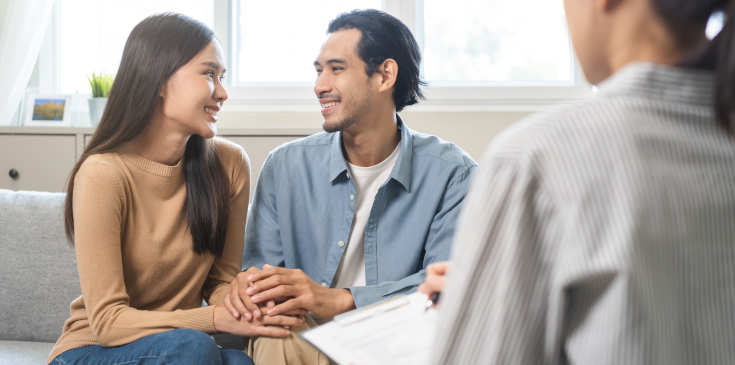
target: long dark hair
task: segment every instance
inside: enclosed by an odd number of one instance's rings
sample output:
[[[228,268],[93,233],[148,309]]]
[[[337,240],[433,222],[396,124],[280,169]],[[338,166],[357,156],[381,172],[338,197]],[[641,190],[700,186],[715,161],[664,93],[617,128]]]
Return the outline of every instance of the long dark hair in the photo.
[[[66,235],[70,244],[74,246],[73,198],[75,177],[81,166],[90,155],[119,151],[145,131],[154,112],[162,86],[178,69],[190,61],[215,38],[214,32],[201,22],[180,14],[164,13],[146,18],[133,29],[126,42],[117,76],[110,91],[108,101],[98,127],[69,176],[64,210]],[[186,145],[183,168],[186,182],[186,211],[188,228],[193,240],[193,250],[199,254],[209,252],[219,257],[223,251],[229,212],[229,184],[214,144],[198,135],[192,135]]]
[[[327,33],[333,33],[340,30],[357,29],[361,31],[361,38],[357,47],[357,56],[366,63],[366,73],[370,76],[379,72],[379,66],[387,59],[392,59],[397,63],[399,71],[397,77],[393,94],[393,99],[396,105],[396,110],[400,112],[407,106],[418,103],[419,99],[425,98],[419,86],[426,85],[420,78],[420,70],[421,54],[419,46],[408,27],[398,19],[382,11],[371,9],[355,10],[341,14],[330,22]]]
[[[731,117],[735,109],[735,7],[732,0],[651,0],[655,8],[662,17],[670,30],[675,36],[680,46],[686,49],[694,49],[693,54],[683,60],[682,66],[714,70],[716,75],[715,100],[715,114],[719,125],[731,136],[735,133],[735,128]],[[703,47],[696,47],[711,15],[718,11],[724,11],[727,19],[720,33]]]

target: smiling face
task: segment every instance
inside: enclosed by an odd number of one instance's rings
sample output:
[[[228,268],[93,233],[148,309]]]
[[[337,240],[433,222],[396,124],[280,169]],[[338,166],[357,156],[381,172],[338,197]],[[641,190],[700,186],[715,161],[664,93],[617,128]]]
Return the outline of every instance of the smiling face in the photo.
[[[175,124],[181,132],[188,134],[197,134],[205,138],[213,138],[217,132],[215,124],[217,120],[217,114],[228,96],[222,84],[225,72],[223,51],[218,41],[213,40],[191,60],[175,72],[164,84],[160,93],[161,100],[157,107],[165,119]]]
[[[328,132],[343,131],[359,121],[370,109],[371,98],[374,92],[375,85],[369,82],[371,78],[366,74],[366,64],[356,54],[357,45],[361,37],[361,32],[355,28],[332,33],[327,37],[314,64],[317,72],[317,79],[314,87],[314,91],[322,107],[321,112],[324,118],[323,129]]]

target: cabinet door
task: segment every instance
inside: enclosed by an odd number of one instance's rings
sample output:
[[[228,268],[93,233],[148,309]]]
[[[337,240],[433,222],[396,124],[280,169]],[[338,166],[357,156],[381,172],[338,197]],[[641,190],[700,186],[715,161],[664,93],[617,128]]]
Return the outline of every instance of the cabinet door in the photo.
[[[251,166],[251,186],[250,201],[252,201],[252,197],[259,174],[265,159],[270,151],[283,144],[307,136],[224,136],[222,137],[233,142],[243,147],[249,158]]]
[[[64,191],[64,186],[69,174],[73,168],[76,161],[76,137],[72,135],[57,135],[53,136],[37,135],[0,135],[0,188],[14,190],[30,190],[56,192]],[[10,170],[15,170],[19,176],[13,179],[10,175]]]

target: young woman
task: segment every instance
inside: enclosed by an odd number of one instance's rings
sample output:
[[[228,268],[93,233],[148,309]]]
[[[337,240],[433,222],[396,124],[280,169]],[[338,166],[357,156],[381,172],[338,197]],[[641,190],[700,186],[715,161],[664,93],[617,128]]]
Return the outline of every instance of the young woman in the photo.
[[[735,358],[735,113],[735,0],[564,0],[572,43],[588,81],[600,87],[594,98],[529,118],[496,139],[486,154],[470,191],[460,220],[449,280],[441,302],[441,319],[434,364],[731,364]],[[718,10],[724,10],[728,19],[719,35],[710,42],[704,34],[709,17]],[[423,287],[426,292],[436,291],[441,285],[436,271]]]
[[[225,72],[222,50],[213,32],[200,22],[185,16],[170,13],[148,17],[136,26],[129,36],[104,115],[92,139],[71,174],[65,208],[66,233],[76,251],[82,294],[71,306],[71,316],[49,357],[51,364],[133,364],[137,363],[178,364],[252,364],[250,358],[240,350],[220,350],[208,333],[225,332],[245,336],[260,335],[285,337],[290,331],[264,325],[299,326],[303,320],[292,316],[263,317],[250,321],[234,319],[221,304],[241,266],[245,224],[250,186],[248,157],[240,147],[215,137],[217,114],[227,96],[221,82]],[[203,298],[210,306],[201,307]]]

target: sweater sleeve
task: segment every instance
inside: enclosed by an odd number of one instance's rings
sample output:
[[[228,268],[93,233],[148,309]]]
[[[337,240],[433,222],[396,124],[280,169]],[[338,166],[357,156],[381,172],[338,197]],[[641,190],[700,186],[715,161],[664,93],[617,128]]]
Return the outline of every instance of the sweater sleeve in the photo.
[[[244,247],[244,234],[248,208],[250,188],[250,167],[249,158],[242,149],[238,147],[232,176],[230,176],[231,188],[230,212],[224,250],[222,255],[216,258],[205,282],[205,290],[204,299],[211,305],[222,305],[224,297],[229,291],[230,284],[241,270]]]
[[[106,347],[120,346],[150,335],[177,328],[188,328],[210,333],[215,333],[213,320],[214,306],[168,312],[139,310],[131,307],[124,280],[121,244],[121,230],[127,207],[119,181],[111,167],[104,163],[87,161],[81,167],[74,180],[73,201],[73,209],[75,245],[82,296],[93,335],[101,346]]]

